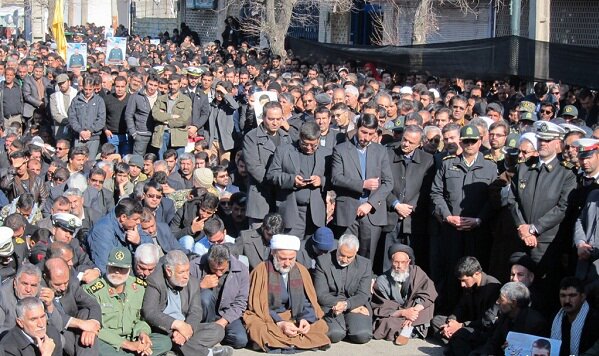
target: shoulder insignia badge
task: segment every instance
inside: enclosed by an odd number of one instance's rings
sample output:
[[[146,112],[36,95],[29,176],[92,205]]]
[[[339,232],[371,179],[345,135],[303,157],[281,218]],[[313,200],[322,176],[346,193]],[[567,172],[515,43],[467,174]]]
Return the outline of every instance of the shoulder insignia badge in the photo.
[[[448,155],[444,157],[443,156],[443,160],[445,160],[457,157],[458,156],[452,155]]]
[[[140,285],[144,287],[148,286],[146,281],[139,278],[136,278],[135,283],[136,284]]]
[[[98,280],[87,288],[92,293],[94,293],[102,289],[106,286],[101,280]]]
[[[19,237],[20,238],[16,238],[15,241],[16,244],[21,244],[25,243],[25,240],[23,238]]]

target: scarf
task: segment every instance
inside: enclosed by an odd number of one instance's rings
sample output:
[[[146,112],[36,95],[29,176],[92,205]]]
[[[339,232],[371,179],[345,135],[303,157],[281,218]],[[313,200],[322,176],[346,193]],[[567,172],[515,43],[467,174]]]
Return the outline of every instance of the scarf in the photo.
[[[60,115],[65,118],[69,117],[68,116],[68,108],[65,107],[65,104],[63,99],[66,95],[59,90],[58,90],[54,93],[56,93],[56,98],[57,110]],[[71,103],[73,99],[77,94],[77,90],[71,87],[70,87],[68,92],[67,94],[69,97],[69,103]]]
[[[570,339],[570,348],[569,353],[573,355],[579,355],[579,347],[582,331],[586,317],[589,311],[589,304],[585,301],[582,306],[579,312],[571,326]],[[562,320],[565,313],[563,307],[558,313],[554,319],[552,324],[551,333],[551,338],[561,340],[562,338]]]
[[[304,298],[304,290],[302,277],[298,269],[294,266],[288,274],[288,279],[289,303],[291,310],[292,319],[297,321],[297,316],[300,315],[303,310]],[[282,298],[282,287],[283,283],[281,274],[275,270],[273,263],[270,260],[266,262],[268,274],[268,294],[269,308],[276,309],[282,305],[281,296]]]

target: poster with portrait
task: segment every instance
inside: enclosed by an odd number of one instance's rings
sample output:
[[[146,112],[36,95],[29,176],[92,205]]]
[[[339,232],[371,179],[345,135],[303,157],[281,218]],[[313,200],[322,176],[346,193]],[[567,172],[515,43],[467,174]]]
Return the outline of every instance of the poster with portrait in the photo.
[[[111,37],[107,39],[106,54],[106,64],[110,65],[111,64],[121,64],[125,59],[127,40],[125,37]]]
[[[155,45],[159,45],[160,43],[160,39],[150,39],[150,44]]]
[[[74,68],[78,68],[82,71],[85,71],[87,66],[87,43],[67,43],[67,70],[71,72]]]
[[[263,115],[263,108],[265,104],[271,101],[278,101],[277,92],[265,91],[260,91],[253,94],[255,115],[258,126],[261,124]]]
[[[509,332],[507,338],[507,346],[504,351],[506,356],[528,356],[532,355],[539,356],[559,356],[561,344],[561,340],[552,339],[538,336],[514,332]]]

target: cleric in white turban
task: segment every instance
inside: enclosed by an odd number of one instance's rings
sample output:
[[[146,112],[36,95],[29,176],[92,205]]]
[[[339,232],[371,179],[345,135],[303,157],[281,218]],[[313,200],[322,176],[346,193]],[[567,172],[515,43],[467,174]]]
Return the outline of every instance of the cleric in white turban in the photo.
[[[293,349],[325,349],[330,345],[330,341],[326,335],[328,328],[323,319],[324,314],[317,302],[317,297],[308,269],[296,262],[297,252],[300,248],[300,240],[297,236],[277,234],[273,236],[270,242],[271,255],[269,259],[256,266],[251,275],[250,290],[248,306],[243,318],[250,338],[266,352],[284,352]]]

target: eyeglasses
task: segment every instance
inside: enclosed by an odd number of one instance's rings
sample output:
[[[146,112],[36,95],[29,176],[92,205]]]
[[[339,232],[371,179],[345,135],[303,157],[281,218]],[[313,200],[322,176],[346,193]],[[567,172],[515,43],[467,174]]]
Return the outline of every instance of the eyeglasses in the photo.
[[[503,134],[489,133],[489,137],[504,137],[507,135]]]
[[[518,152],[526,156],[527,155],[532,153],[535,151],[528,151],[522,150],[518,150]]]
[[[541,110],[541,113],[546,114],[553,114],[553,111],[551,110]]]
[[[160,194],[146,194],[147,197],[153,199],[161,199],[162,197],[162,195]]]
[[[571,145],[565,145],[564,148],[566,150],[571,150],[569,149],[577,150],[578,148],[577,146]]]
[[[319,143],[310,144],[303,141],[300,141],[300,145],[305,148],[311,148],[313,149],[318,147],[319,145]]]
[[[219,204],[225,206],[230,206],[231,204],[231,202],[229,201],[220,201]]]
[[[479,140],[469,139],[465,139],[461,141],[463,144],[468,145],[472,145],[477,143],[478,141]]]
[[[63,147],[56,147],[57,150],[62,150],[60,151],[64,150],[67,150],[69,148]]]

